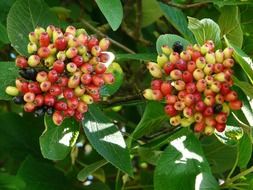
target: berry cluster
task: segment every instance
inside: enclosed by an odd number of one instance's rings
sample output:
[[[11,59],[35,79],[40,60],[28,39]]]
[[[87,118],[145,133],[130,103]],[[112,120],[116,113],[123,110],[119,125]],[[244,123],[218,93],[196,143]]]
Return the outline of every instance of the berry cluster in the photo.
[[[229,48],[225,48],[224,50],[215,50],[215,44],[211,41],[207,41],[204,45],[187,46],[185,51],[180,42],[175,42],[172,48],[165,46],[162,47],[162,54],[157,56],[157,63],[151,62],[147,63],[147,67],[154,78],[151,83],[151,88],[145,90],[143,94],[146,99],[151,100],[163,100],[167,103],[164,109],[166,113],[170,118],[171,125],[176,126],[180,125],[183,127],[194,125],[194,132],[202,132],[208,135],[211,135],[215,129],[220,132],[225,130],[227,118],[231,109],[234,110],[239,110],[242,106],[242,102],[238,98],[237,93],[230,88],[233,84],[232,76],[233,72],[232,68],[235,62],[232,58],[233,49]]]
[[[64,32],[60,29],[50,25],[45,29],[41,27],[37,27],[34,32],[29,33],[29,42],[27,46],[29,57],[19,56],[16,59],[16,66],[20,68],[20,77],[16,79],[16,87],[10,86],[6,87],[6,93],[10,95],[14,96],[13,101],[18,104],[24,104],[24,110],[27,112],[34,112],[35,116],[41,116],[46,113],[53,116],[53,120],[56,125],[60,125],[65,117],[73,117],[79,121],[84,118],[84,114],[88,109],[88,105],[100,100],[100,88],[105,84],[110,84],[114,83],[114,76],[110,73],[106,72],[107,66],[111,59],[110,52],[106,52],[110,44],[108,39],[104,38],[99,41],[95,36],[89,36],[84,29],[77,29],[72,26],[68,26]]]

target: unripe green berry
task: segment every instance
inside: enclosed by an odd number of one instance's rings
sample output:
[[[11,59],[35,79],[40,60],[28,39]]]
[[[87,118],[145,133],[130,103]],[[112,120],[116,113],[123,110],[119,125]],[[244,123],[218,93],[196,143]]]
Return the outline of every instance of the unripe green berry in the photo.
[[[32,54],[37,51],[37,47],[36,43],[30,42],[29,44],[28,42],[27,49],[28,53],[31,54]]]
[[[219,49],[220,50],[216,50],[215,54],[215,58],[217,63],[222,63],[224,60],[224,55],[223,51]]]
[[[80,28],[76,30],[76,36],[79,36],[81,34],[87,34],[86,30],[84,28]]]
[[[38,43],[38,39],[35,34],[34,32],[30,32],[29,35],[29,40],[32,44],[33,43],[37,44]]]
[[[168,47],[167,45],[163,45],[161,48],[162,52],[166,55],[170,55],[173,51],[172,48]]]
[[[214,127],[210,126],[206,125],[208,126],[205,126],[204,133],[209,136],[213,134],[215,129]]]
[[[223,50],[224,56],[225,59],[230,58],[231,58],[234,50],[233,48],[228,47]]]
[[[168,58],[165,54],[161,54],[157,56],[157,64],[162,68],[167,61],[168,63]]]
[[[197,57],[196,63],[196,67],[199,69],[204,69],[204,68],[206,65],[206,61],[204,57],[199,57],[198,59]]]
[[[59,51],[56,56],[58,60],[65,61],[66,60],[66,56],[65,51]]]
[[[49,56],[48,57],[44,59],[44,65],[47,67],[51,67],[55,61],[55,56],[51,56],[53,55]]]
[[[16,87],[12,86],[7,86],[5,90],[5,92],[9,95],[13,96],[17,96],[19,93],[19,91]]]
[[[180,125],[181,121],[181,119],[180,115],[177,115],[170,118],[170,123],[172,126],[176,126]]]
[[[152,89],[146,89],[143,91],[143,95],[145,99],[150,100],[154,100],[154,95]]]
[[[45,32],[45,29],[41,27],[36,27],[34,31],[35,34],[37,39],[39,39],[39,37],[41,34],[41,33]]]
[[[92,104],[93,102],[93,98],[90,96],[86,94],[82,95],[80,99],[82,99],[80,100],[87,104]]]
[[[32,67],[35,67],[40,64],[40,57],[37,55],[31,55],[28,59],[28,65]]]
[[[206,53],[205,57],[207,64],[215,64],[216,63],[215,56],[213,52],[210,52]]]
[[[162,70],[159,65],[153,62],[149,62],[147,65],[147,67],[149,70],[151,75],[156,78],[161,78],[162,76]]]

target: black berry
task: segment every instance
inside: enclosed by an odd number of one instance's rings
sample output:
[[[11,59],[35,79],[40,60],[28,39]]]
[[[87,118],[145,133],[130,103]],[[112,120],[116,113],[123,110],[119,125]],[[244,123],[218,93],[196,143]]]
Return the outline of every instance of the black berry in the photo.
[[[37,117],[43,116],[45,113],[44,109],[42,108],[44,107],[39,107],[41,108],[37,108],[34,112],[34,116]]]
[[[20,69],[19,71],[19,75],[25,79],[30,80],[30,76],[26,73],[26,69]]]
[[[214,113],[216,113],[216,114],[221,112],[223,107],[222,106],[221,104],[215,104],[213,108]]]
[[[30,68],[26,70],[26,73],[29,77],[29,79],[35,81],[36,79],[37,72],[34,68]]]
[[[174,52],[181,53],[183,50],[183,46],[181,42],[180,41],[176,41],[173,45],[172,49],[173,49]]]
[[[23,98],[23,96],[17,96],[13,98],[13,102],[16,104],[24,104],[25,102]]]

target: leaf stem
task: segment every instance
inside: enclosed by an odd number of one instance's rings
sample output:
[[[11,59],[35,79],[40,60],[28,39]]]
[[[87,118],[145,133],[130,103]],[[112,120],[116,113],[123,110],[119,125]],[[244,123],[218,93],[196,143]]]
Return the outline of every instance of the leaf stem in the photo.
[[[102,101],[101,104],[106,105],[107,105],[111,106],[116,105],[120,103],[120,104],[125,103],[136,100],[143,100],[142,94],[140,93],[141,94],[137,94],[120,97],[116,97],[111,99],[105,100],[107,101]]]
[[[207,1],[201,2],[190,4],[180,4],[172,2],[169,0],[164,0],[164,2],[168,4],[170,6],[175,7],[181,9],[195,8],[207,5],[208,4],[213,2],[211,1]]]
[[[116,41],[106,35],[102,32],[100,31],[96,28],[90,24],[90,23],[83,19],[80,19],[81,23],[86,27],[90,29],[90,30],[94,32],[98,35],[102,37],[108,37],[108,38],[111,42],[111,43],[125,51],[132,54],[135,54],[135,52],[119,42]]]

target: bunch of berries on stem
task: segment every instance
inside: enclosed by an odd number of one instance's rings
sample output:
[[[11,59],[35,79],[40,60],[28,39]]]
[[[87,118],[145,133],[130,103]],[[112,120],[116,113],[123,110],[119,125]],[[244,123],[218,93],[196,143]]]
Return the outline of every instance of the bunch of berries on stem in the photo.
[[[157,56],[157,63],[153,62],[148,62],[147,67],[154,78],[151,83],[151,87],[145,90],[143,94],[146,99],[151,100],[164,101],[166,104],[164,108],[165,112],[170,118],[170,124],[174,126],[180,126],[184,127],[193,126],[195,132],[200,132],[209,135],[213,134],[215,128],[219,132],[225,131],[226,123],[231,110],[239,110],[242,106],[242,101],[239,100],[237,92],[231,89],[233,82],[232,78],[233,72],[232,68],[236,62],[232,59],[233,49],[228,47],[223,50],[219,49],[215,50],[215,45],[210,39],[201,46],[197,45],[190,45],[184,48],[182,44],[178,41],[174,43],[172,48],[167,46],[161,46],[162,54]]]
[[[112,73],[107,72],[107,65],[111,55],[105,51],[109,48],[110,42],[106,37],[99,40],[94,36],[88,35],[84,29],[77,29],[73,26],[68,26],[64,32],[60,29],[51,25],[45,29],[41,27],[37,27],[34,31],[29,34],[29,42],[27,46],[29,57],[21,56],[17,56],[16,61],[16,66],[19,67],[19,76],[15,82],[16,86],[9,86],[5,89],[7,94],[14,96],[13,101],[18,104],[24,104],[24,112],[34,112],[35,116],[41,116],[45,114],[52,115],[53,121],[56,125],[60,125],[65,117],[74,117],[77,121],[81,121],[88,110],[88,105],[100,101],[100,89],[104,84],[114,84],[114,77]]]

